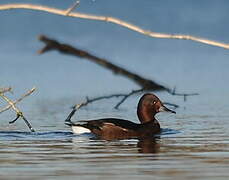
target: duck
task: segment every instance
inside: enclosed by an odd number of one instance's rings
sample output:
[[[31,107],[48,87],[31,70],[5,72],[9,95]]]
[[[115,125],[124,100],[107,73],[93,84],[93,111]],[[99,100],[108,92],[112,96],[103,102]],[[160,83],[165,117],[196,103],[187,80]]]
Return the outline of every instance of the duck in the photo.
[[[91,133],[103,139],[109,140],[114,139],[142,138],[151,137],[155,135],[160,133],[161,131],[160,123],[158,121],[155,117],[156,113],[163,112],[176,113],[176,112],[167,108],[155,94],[149,93],[145,93],[140,99],[138,103],[137,110],[137,115],[140,123],[135,123],[131,121],[123,119],[113,118],[105,118],[93,120],[81,120],[76,123],[69,121],[64,123],[71,127],[74,134]]]

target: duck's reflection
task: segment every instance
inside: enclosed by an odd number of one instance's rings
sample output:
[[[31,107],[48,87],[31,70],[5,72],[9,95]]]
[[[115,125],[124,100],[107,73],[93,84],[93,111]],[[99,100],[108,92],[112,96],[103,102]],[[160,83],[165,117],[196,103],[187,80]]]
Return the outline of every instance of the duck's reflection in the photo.
[[[149,137],[145,138],[129,139],[107,139],[96,137],[92,137],[88,138],[81,136],[83,137],[74,137],[73,140],[74,145],[77,149],[81,148],[87,151],[91,151],[102,152],[102,153],[107,152],[108,154],[113,153],[121,153],[119,152],[125,153],[123,152],[130,153],[136,153],[136,149],[138,154],[139,153],[150,153],[154,154],[159,152],[160,148],[159,137]]]
[[[138,151],[140,153],[158,153],[160,149],[160,145],[161,144],[157,143],[157,139],[154,137],[150,138],[138,139],[137,147],[139,148]]]

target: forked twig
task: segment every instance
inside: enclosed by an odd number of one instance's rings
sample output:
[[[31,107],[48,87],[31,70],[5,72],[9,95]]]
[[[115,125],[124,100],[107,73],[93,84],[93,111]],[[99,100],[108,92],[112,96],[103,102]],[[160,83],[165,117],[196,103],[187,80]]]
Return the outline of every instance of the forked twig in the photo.
[[[12,92],[12,88],[10,87],[6,88],[0,88],[0,93],[4,93],[3,94],[7,92]]]
[[[173,88],[175,89],[168,89],[167,92],[172,95],[179,96],[183,96],[184,101],[186,101],[188,96],[195,96],[200,94],[198,93],[177,93],[176,91],[176,87]]]
[[[20,98],[15,101],[12,102],[14,105],[18,103],[23,100],[23,99],[31,94],[35,91],[35,88],[33,88],[27,92],[20,97]],[[0,109],[0,113],[4,112],[10,109],[11,107],[11,105],[9,105],[4,108]]]
[[[68,16],[76,7],[80,5],[80,1],[78,0],[71,6],[71,7],[66,10],[66,14],[64,15]]]
[[[136,94],[140,92],[143,92],[144,90],[145,89],[140,89],[138,90],[133,90],[129,93],[123,96],[123,98],[118,102],[114,108],[117,109],[118,109],[121,104],[128,98],[132,95]]]
[[[71,119],[73,115],[74,115],[76,111],[83,107],[88,105],[89,104],[100,100],[114,98],[122,97],[122,99],[113,107],[116,109],[118,109],[121,104],[131,96],[138,93],[146,91],[147,90],[141,89],[137,90],[134,90],[129,93],[112,94],[111,95],[103,96],[98,97],[89,99],[87,96],[86,101],[83,102],[72,107],[73,108],[72,110],[66,119],[65,122],[71,122]],[[179,106],[175,104],[165,102],[164,104],[165,104],[175,107],[173,108],[178,108]]]
[[[119,97],[123,97],[123,98],[128,96],[129,98],[130,94],[131,93],[126,94],[122,93],[118,94],[114,94],[103,96],[98,97],[89,99],[90,98],[86,97],[86,101],[83,102],[79,104],[77,104],[72,107],[73,109],[68,116],[65,121],[66,122],[70,122],[72,117],[78,109],[82,108],[83,107],[88,105],[89,104],[100,100],[113,98],[116,97],[116,98]],[[116,104],[115,109],[116,107],[117,106],[117,109],[121,103],[118,105],[118,107]],[[140,90],[136,90],[135,92],[139,91]],[[131,94],[133,92],[132,90]]]
[[[16,112],[17,116],[14,120],[9,122],[10,124],[16,122],[16,120],[20,117],[21,117],[29,128],[31,132],[35,132],[35,131],[32,126],[29,122],[25,117],[21,111],[15,106],[15,102],[14,102],[7,97],[2,93],[0,93],[0,97],[1,97],[10,105],[12,109]],[[31,92],[30,94],[36,89],[34,88],[30,90]]]
[[[114,64],[108,61],[107,59],[101,58],[81,49],[79,49],[68,44],[64,44],[57,41],[49,38],[43,35],[41,35],[38,39],[45,43],[45,45],[42,49],[37,52],[40,54],[42,54],[48,51],[52,50],[56,50],[60,52],[68,55],[72,55],[77,57],[86,59],[103,67],[113,72],[113,73],[121,75],[133,81],[141,87],[141,89],[136,92],[143,91],[167,91],[170,95],[184,96],[185,101],[187,96],[199,95],[196,93],[187,94],[176,93],[176,92],[175,88],[171,89],[154,81],[150,79],[146,79],[146,78],[136,73],[134,73],[120,66]],[[118,103],[116,109],[127,97],[124,96],[119,105]]]

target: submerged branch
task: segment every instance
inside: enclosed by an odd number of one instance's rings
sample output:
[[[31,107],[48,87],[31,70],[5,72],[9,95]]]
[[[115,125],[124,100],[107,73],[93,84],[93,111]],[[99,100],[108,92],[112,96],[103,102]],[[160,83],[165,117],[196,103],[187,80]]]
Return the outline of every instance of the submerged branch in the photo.
[[[104,96],[101,96],[89,99],[90,98],[86,97],[86,101],[83,102],[79,104],[74,105],[73,108],[73,109],[68,116],[65,121],[66,122],[70,122],[72,117],[78,109],[82,108],[82,107],[86,106],[91,103],[101,100],[114,98],[123,97],[123,99],[115,106],[116,110],[129,96],[135,94],[132,92],[138,93],[136,92],[141,92],[142,90],[141,88],[140,90],[136,90],[126,94],[126,93],[113,94]]]
[[[87,105],[100,100],[115,98],[122,97],[122,99],[113,107],[116,109],[118,109],[120,105],[126,101],[127,99],[128,98],[133,95],[138,93],[146,91],[144,89],[140,89],[138,90],[134,90],[129,93],[124,93],[114,94],[103,96],[101,96],[89,99],[90,98],[86,97],[86,101],[83,102],[79,104],[74,105],[72,110],[66,119],[65,122],[71,122],[71,119],[73,115],[74,115],[76,111],[85,106],[87,106]],[[163,103],[165,104],[175,107],[173,108],[177,108],[179,107],[178,105],[166,102]]]
[[[140,27],[122,20],[117,18],[105,16],[100,16],[88,14],[73,12],[71,11],[75,8],[73,4],[72,8],[73,7],[69,12],[69,9],[61,9],[53,8],[46,6],[37,5],[31,4],[3,4],[1,5],[0,6],[0,10],[21,9],[25,9],[41,11],[59,15],[64,16],[68,16],[76,18],[77,18],[100,21],[113,23],[139,33],[153,38],[157,38],[176,39],[189,40],[205,44],[223,48],[228,49],[229,49],[229,44],[216,41],[210,40],[204,38],[192,36],[191,35],[173,34],[158,33],[156,32],[146,30]]]
[[[7,97],[2,93],[0,93],[0,97],[6,101],[9,105],[16,113],[17,117],[12,121],[8,122],[11,123],[17,122],[15,121],[20,117],[21,117],[29,128],[31,132],[35,132],[35,131],[32,126],[29,122],[25,117],[21,111],[15,106],[16,102],[16,101],[14,102]],[[18,100],[17,100],[18,102],[22,100],[25,97],[29,95],[33,92],[34,92],[35,88],[32,88],[29,92],[24,95]]]

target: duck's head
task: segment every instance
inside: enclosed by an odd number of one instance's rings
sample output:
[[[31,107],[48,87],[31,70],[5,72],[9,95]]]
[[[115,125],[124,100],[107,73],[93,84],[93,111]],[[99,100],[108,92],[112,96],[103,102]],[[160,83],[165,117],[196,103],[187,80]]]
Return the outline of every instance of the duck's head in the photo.
[[[176,113],[175,111],[171,110],[164,106],[162,102],[160,100],[156,95],[147,93],[142,96],[138,104],[137,111],[138,117],[141,122],[141,123],[145,123],[154,120],[155,118],[154,116],[159,112],[165,112]]]

